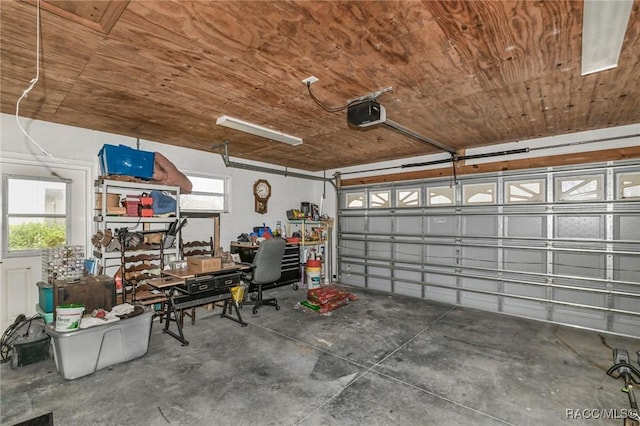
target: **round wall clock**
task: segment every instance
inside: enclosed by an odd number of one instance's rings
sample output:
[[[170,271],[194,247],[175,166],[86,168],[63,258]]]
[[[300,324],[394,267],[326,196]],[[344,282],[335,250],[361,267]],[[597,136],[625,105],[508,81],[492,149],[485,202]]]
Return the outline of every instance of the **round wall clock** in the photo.
[[[263,179],[259,179],[254,183],[253,188],[253,192],[255,200],[255,204],[254,209],[257,213],[263,214],[267,213],[267,202],[271,195],[271,186],[267,180]]]

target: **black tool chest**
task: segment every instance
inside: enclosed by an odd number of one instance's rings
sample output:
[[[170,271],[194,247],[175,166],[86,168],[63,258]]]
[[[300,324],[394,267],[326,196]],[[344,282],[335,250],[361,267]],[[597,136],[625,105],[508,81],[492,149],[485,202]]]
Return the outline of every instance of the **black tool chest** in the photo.
[[[265,285],[262,289],[267,289],[277,287],[288,284],[292,284],[295,290],[300,280],[301,275],[300,264],[300,250],[299,243],[287,243],[284,252],[281,270],[281,277],[276,281],[275,285]],[[256,252],[259,247],[259,244],[236,242],[232,242],[230,248],[232,253],[238,253],[242,262],[248,263],[252,263]]]

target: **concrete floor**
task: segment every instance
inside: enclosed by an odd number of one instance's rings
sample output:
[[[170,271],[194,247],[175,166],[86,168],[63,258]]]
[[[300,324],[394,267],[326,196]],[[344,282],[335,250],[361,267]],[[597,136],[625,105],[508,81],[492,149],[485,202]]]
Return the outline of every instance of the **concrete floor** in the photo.
[[[635,359],[635,351],[640,349],[640,340],[580,330],[356,288],[351,289],[360,299],[336,310],[328,317],[295,310],[294,305],[305,298],[304,290],[293,291],[289,286],[269,291],[280,299],[281,311],[265,306],[255,316],[247,306],[241,311],[249,324],[246,328],[219,316],[221,309],[199,309],[196,325],[185,324],[185,334],[191,345],[185,346],[162,332],[157,319],[153,323],[147,355],[68,382],[57,373],[53,359],[11,370],[8,364],[1,365],[1,425],[10,425],[52,411],[55,425],[327,425],[493,425],[504,424],[531,425],[622,425],[622,419],[567,419],[567,410],[618,410],[629,409],[628,397],[621,391],[622,381],[609,378],[605,372],[612,364],[611,347],[625,347]]]

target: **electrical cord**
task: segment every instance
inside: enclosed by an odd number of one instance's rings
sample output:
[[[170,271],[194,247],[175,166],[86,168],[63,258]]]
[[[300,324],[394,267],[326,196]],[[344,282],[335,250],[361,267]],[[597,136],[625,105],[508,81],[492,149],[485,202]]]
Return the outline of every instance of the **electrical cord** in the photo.
[[[323,109],[328,112],[333,113],[339,112],[344,110],[350,106],[360,101],[359,99],[355,99],[351,101],[346,103],[342,106],[328,106],[316,97],[313,93],[311,89],[311,83],[307,81],[306,86],[310,96],[313,101],[319,106]]]
[[[20,122],[19,115],[20,104],[22,100],[26,98],[39,80],[40,68],[40,46],[41,42],[40,31],[40,0],[37,0],[36,27],[36,74],[34,78],[30,80],[30,84],[28,88],[24,90],[21,96],[17,101],[15,114],[16,122],[19,128],[26,137],[30,141],[40,149],[42,153],[48,156],[56,162],[60,161],[32,138],[24,128]]]
[[[29,318],[28,318],[23,314],[19,314],[14,321],[5,331],[0,339],[0,363],[5,363],[11,360],[11,352],[13,348],[13,343],[20,337],[28,337],[31,327],[32,321],[37,320],[44,321],[42,317],[37,314]],[[26,330],[22,333],[22,329],[26,326]]]
[[[638,413],[638,404],[634,392],[634,385],[640,384],[640,371],[630,363],[627,351],[623,349],[614,349],[614,360],[615,364],[607,370],[606,374],[615,379],[623,378],[624,382],[624,386],[622,391],[627,394],[631,410],[628,413],[628,417],[635,421],[640,420]]]
[[[615,379],[622,377],[627,381],[632,382],[637,385],[640,385],[640,371],[631,364],[626,362],[624,362],[615,364],[607,370],[607,375]]]

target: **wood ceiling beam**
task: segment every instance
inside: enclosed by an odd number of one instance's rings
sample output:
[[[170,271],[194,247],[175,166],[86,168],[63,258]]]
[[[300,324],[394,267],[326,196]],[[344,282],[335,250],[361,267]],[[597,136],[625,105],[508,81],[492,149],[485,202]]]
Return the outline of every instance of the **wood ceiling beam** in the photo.
[[[39,5],[42,9],[74,22],[100,32],[104,34],[108,34],[128,5],[129,0],[91,1],[47,0],[49,1],[42,0]],[[37,5],[37,0],[23,0],[33,5]]]

